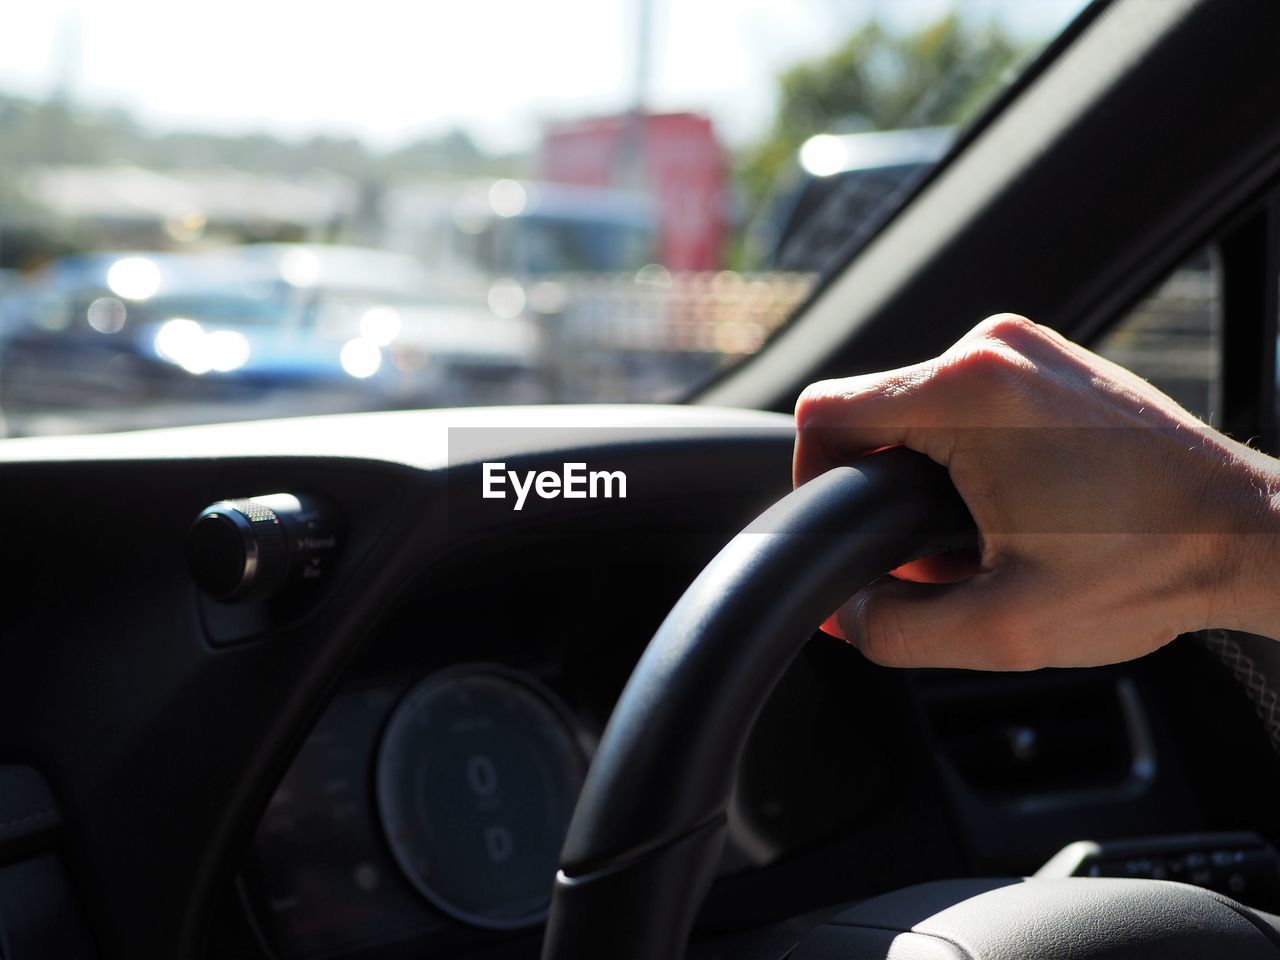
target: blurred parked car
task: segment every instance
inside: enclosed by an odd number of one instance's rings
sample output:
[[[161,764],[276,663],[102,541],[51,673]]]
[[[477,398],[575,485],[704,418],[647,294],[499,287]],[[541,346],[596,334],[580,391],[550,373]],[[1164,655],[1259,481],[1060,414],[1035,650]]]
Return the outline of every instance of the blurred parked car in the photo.
[[[6,325],[0,345],[0,393],[9,412],[93,404],[92,397],[109,396],[120,402],[140,400],[161,389],[167,394],[195,384],[193,374],[229,373],[244,365],[244,336],[238,329],[256,323],[269,327],[279,324],[267,303],[248,294],[238,268],[223,259],[143,252],[119,252],[67,256],[57,260],[5,297]],[[172,332],[160,336],[166,322],[183,320],[176,330],[205,330],[201,324],[230,328],[200,351],[207,368],[198,371],[197,343],[189,336],[184,349]],[[158,345],[177,346],[176,355]]]
[[[520,375],[532,362],[535,344],[532,328],[518,317],[498,317],[476,305],[442,301],[431,289],[420,266],[410,258],[374,250],[313,245],[260,245],[199,254],[99,253],[62,258],[6,300],[7,327],[0,339],[0,398],[9,413],[93,407],[92,397],[113,396],[122,411],[162,396],[168,405],[195,404],[183,420],[199,421],[209,404],[252,403],[264,394],[294,394],[301,404],[323,393],[328,409],[394,404],[428,405],[465,396],[472,381],[490,389]]]
[[[751,247],[768,266],[787,270],[821,272],[832,266],[832,257],[841,249],[873,234],[883,223],[884,217],[900,207],[903,199],[950,148],[955,135],[948,126],[845,134],[820,134],[808,139],[799,150],[792,176],[776,191],[762,219],[752,228]]]
[[[389,399],[406,404],[423,405],[515,399],[503,393],[526,385],[539,358],[537,330],[523,312],[523,298],[510,309],[486,287],[445,286],[410,255],[367,248],[316,244],[254,244],[232,251],[254,270],[266,269],[272,285],[272,296],[286,304],[301,326],[320,341],[341,341],[339,363],[351,377],[374,379]]]
[[[433,266],[439,282],[474,282],[508,277],[524,284],[543,277],[574,273],[633,272],[658,258],[658,211],[652,199],[643,193],[619,189],[503,179],[449,183],[429,183],[396,187],[385,205],[385,244],[391,249],[404,251]]]

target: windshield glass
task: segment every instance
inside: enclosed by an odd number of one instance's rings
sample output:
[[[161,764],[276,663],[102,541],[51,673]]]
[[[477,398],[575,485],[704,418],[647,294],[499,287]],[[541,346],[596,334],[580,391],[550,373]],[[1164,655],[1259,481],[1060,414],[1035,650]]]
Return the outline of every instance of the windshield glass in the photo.
[[[356,8],[232,0],[207,10],[152,0],[52,0],[7,9],[0,37],[0,436],[90,432],[324,412],[482,404],[677,400],[760,348],[850,245],[874,232],[996,91],[1079,11],[1085,0],[800,0],[784,5],[758,0],[552,0],[534,5],[498,0],[449,6],[370,0]]]

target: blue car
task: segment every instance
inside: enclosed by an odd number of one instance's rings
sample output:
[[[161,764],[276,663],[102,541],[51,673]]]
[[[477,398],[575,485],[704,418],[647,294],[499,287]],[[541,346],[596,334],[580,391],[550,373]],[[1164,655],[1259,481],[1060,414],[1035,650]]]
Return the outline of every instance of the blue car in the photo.
[[[7,323],[0,337],[0,397],[9,413],[83,409],[91,396],[113,395],[120,409],[137,408],[129,425],[146,425],[144,407],[162,399],[171,415],[176,406],[189,405],[181,419],[197,421],[213,408],[224,419],[227,404],[244,404],[243,417],[255,416],[264,395],[271,394],[271,411],[309,412],[322,398],[325,411],[393,405],[431,405],[474,369],[479,349],[468,349],[469,339],[486,334],[484,361],[508,377],[532,361],[530,339],[512,334],[508,351],[492,343],[502,323],[480,324],[468,306],[439,302],[413,258],[361,248],[271,244],[197,254],[135,252],[86,254],[62,258],[4,302]]]

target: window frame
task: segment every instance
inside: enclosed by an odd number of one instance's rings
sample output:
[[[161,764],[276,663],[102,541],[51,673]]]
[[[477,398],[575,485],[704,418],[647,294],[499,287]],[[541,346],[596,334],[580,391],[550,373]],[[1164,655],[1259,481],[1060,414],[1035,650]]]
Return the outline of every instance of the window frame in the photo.
[[[1219,239],[1221,324],[1222,343],[1219,358],[1219,393],[1221,405],[1220,430],[1268,453],[1277,453],[1276,380],[1277,317],[1280,307],[1280,191],[1273,192],[1228,227]]]

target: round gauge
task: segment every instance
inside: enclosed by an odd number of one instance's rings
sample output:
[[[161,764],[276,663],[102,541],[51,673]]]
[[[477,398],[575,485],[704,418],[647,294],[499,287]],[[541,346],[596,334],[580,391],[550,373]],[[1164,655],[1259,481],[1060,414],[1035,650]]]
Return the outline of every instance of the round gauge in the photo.
[[[542,687],[516,674],[489,667],[456,668],[430,677],[411,689],[394,712],[382,740],[377,769],[377,799],[384,830],[395,859],[413,885],[436,906],[456,918],[483,927],[508,929],[536,924],[546,918],[560,851],[587,766],[566,710]]]

